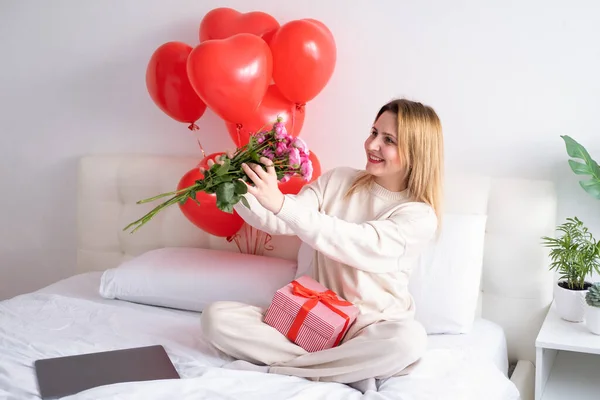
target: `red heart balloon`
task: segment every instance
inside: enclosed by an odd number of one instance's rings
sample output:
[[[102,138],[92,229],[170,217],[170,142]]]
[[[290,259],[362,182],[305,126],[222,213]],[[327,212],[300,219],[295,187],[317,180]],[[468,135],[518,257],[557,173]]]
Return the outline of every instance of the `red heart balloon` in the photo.
[[[262,129],[270,129],[279,116],[281,117],[286,127],[287,132],[294,137],[298,136],[303,126],[305,115],[305,107],[299,107],[284,97],[275,85],[271,85],[257,110],[250,119],[242,121],[238,139],[237,123],[226,122],[226,126],[230,136],[236,145],[240,147],[248,143],[251,135]]]
[[[315,153],[311,151],[309,155],[309,159],[311,160],[313,168],[313,172],[311,180],[309,182],[305,181],[302,177],[296,175],[292,177],[289,181],[285,182],[279,182],[278,186],[280,190],[283,194],[296,194],[308,183],[312,182],[318,178],[321,174],[321,166],[319,161]]]
[[[226,121],[237,123],[249,119],[258,108],[272,80],[272,57],[269,47],[264,40],[257,36],[246,33],[241,33],[222,40],[208,40],[195,47],[188,58],[187,71],[192,86],[200,98],[218,115]]]
[[[199,228],[212,235],[222,237],[228,237],[233,235],[238,232],[244,223],[243,219],[238,215],[235,211],[231,214],[219,210],[216,204],[216,195],[203,192],[197,192],[196,199],[200,202],[200,206],[193,199],[188,199],[184,204],[180,204],[179,207],[186,218]],[[197,167],[186,173],[180,180],[178,186],[178,190],[188,187],[194,184],[196,180],[204,178]]]
[[[146,73],[146,86],[152,100],[162,111],[172,118],[180,122],[193,123],[203,115],[206,109],[206,105],[195,92],[190,83],[187,73],[187,59],[192,50],[192,46],[179,42],[168,42],[156,49],[148,63]]]
[[[216,158],[221,155],[225,154],[225,152],[218,152],[210,154],[202,159],[197,166],[199,168],[204,168],[205,170],[209,169],[208,162],[210,160],[216,162]]]
[[[212,10],[205,15],[200,24],[199,31],[199,38],[200,42],[217,39],[224,39],[239,33],[248,33],[256,35],[266,40],[266,36],[271,36],[280,26],[276,19],[267,13],[256,11],[245,13],[241,13],[231,8],[221,7]]]
[[[305,19],[291,21],[283,25],[276,32],[270,42],[273,59],[273,79],[283,95],[291,101],[298,104],[303,104],[311,100],[319,94],[326,85],[331,77],[335,67],[337,55],[336,45],[332,33],[322,22],[312,19]]]

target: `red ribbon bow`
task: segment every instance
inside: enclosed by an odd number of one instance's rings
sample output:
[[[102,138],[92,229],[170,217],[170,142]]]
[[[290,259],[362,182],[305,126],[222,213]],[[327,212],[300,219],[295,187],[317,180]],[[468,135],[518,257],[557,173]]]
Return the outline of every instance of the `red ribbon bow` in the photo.
[[[349,323],[349,316],[335,307],[338,306],[352,306],[352,303],[339,298],[336,293],[331,290],[327,290],[323,292],[319,292],[305,287],[295,280],[291,282],[292,286],[292,293],[299,296],[304,297],[309,299],[302,306],[287,334],[288,339],[295,341],[295,340],[304,321],[312,308],[313,308],[320,302],[346,320],[343,328],[340,332],[334,344],[334,347],[338,345],[344,335]]]

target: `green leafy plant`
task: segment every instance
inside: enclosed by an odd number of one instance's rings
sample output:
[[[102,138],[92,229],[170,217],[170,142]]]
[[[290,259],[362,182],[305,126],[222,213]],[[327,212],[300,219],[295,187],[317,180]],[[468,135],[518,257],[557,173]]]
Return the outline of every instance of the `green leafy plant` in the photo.
[[[551,261],[550,269],[559,271],[560,279],[559,285],[566,289],[575,290],[584,290],[591,285],[585,280],[594,271],[600,274],[600,242],[596,241],[593,236],[584,225],[577,217],[567,218],[566,222],[558,226],[557,230],[563,233],[558,238],[542,236],[544,246],[551,249],[550,254]]]
[[[592,307],[596,307],[600,308],[600,283],[594,283],[589,289],[587,293],[586,294],[585,299],[587,304]]]
[[[596,199],[600,199],[600,167],[597,162],[593,159],[583,145],[582,145],[567,135],[561,135],[561,137],[565,143],[568,155],[572,158],[582,160],[583,162],[572,160],[568,160],[569,166],[574,173],[578,175],[589,175],[589,179],[579,181],[580,186],[590,195]]]

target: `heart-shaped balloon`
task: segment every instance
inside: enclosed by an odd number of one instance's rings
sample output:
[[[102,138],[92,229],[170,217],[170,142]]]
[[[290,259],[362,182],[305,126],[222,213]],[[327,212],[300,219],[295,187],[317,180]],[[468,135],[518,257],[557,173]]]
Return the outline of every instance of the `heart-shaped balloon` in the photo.
[[[270,85],[264,98],[257,110],[250,119],[242,121],[239,128],[239,133],[237,124],[226,122],[226,127],[230,136],[236,145],[240,147],[248,143],[251,135],[256,133],[261,129],[269,130],[279,117],[285,125],[288,133],[294,137],[298,136],[303,126],[306,111],[306,107],[299,107],[284,97],[275,85]]]
[[[256,111],[264,96],[272,79],[272,57],[269,47],[264,40],[254,34],[242,33],[225,39],[205,41],[195,47],[188,58],[187,71],[192,86],[200,98],[219,116],[226,121],[236,123],[246,120]]]
[[[303,104],[311,100],[319,94],[329,81],[334,71],[337,58],[337,51],[335,41],[332,33],[322,22],[312,19],[292,20],[282,26],[275,33],[269,44],[272,52],[273,62],[273,80],[286,98],[295,103]]]
[[[208,163],[209,159],[216,163],[217,156],[218,157],[222,155],[226,153],[224,152],[217,152],[210,154],[205,157],[201,160],[197,166],[199,168],[209,169]]]
[[[199,31],[199,38],[200,42],[217,39],[224,39],[239,33],[248,33],[256,35],[266,40],[281,26],[275,18],[266,13],[258,11],[243,13],[228,7],[220,7],[212,10],[205,15],[200,24]]]
[[[189,81],[187,73],[187,59],[193,48],[183,42],[169,42],[158,47],[152,55],[147,66],[146,75],[146,81],[147,89],[154,103],[166,114],[177,121],[192,124],[205,114],[206,106],[193,89]]]
[[[234,211],[232,214],[219,210],[216,204],[216,195],[203,192],[196,192],[196,198],[200,204],[199,206],[193,199],[189,199],[183,204],[178,205],[182,212],[187,219],[199,228],[208,233],[215,236],[224,237],[232,236],[239,231],[244,223],[243,219]],[[194,184],[196,180],[204,178],[197,167],[186,173],[180,180],[178,186],[178,190],[188,187]]]

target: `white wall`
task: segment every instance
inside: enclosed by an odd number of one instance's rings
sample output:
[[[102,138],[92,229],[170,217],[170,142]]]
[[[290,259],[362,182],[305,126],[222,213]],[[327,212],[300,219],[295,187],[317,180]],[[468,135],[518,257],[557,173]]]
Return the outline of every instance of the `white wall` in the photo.
[[[338,61],[334,76],[324,91],[308,105],[303,135],[326,169],[343,164],[359,167],[365,165],[362,144],[377,108],[392,96],[404,96],[433,105],[441,117],[445,131],[448,170],[465,169],[495,175],[555,179],[560,193],[560,219],[577,214],[600,236],[600,203],[585,194],[568,168],[561,134],[569,134],[584,144],[600,161],[600,127],[596,114],[600,105],[600,53],[598,49],[600,4],[594,0],[460,1],[387,1],[309,0],[295,1],[101,0],[91,1],[63,0],[46,1],[15,0],[0,2],[0,175],[2,222],[0,226],[0,299],[35,289],[70,275],[74,267],[76,238],[75,225],[75,191],[77,158],[86,153],[200,153],[189,130],[165,116],[149,99],[144,82],[145,67],[154,49],[166,41],[177,40],[197,45],[197,27],[203,15],[214,7],[229,6],[242,11],[259,10],[269,12],[282,23],[294,19],[310,17],[323,21],[333,32],[338,46]],[[200,122],[204,146],[209,153],[233,146],[221,121],[208,111]]]

